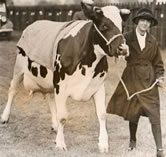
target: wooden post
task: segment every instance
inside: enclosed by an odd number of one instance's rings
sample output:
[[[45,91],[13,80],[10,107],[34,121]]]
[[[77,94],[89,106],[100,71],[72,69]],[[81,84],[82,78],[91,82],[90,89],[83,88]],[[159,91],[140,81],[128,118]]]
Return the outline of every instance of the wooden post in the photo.
[[[152,12],[154,13],[155,12],[155,8],[157,0],[153,0],[152,5]]]

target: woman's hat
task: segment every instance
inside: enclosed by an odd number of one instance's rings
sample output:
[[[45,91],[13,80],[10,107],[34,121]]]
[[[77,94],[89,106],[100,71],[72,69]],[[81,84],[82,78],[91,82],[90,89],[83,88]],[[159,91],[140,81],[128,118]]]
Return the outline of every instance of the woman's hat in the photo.
[[[158,22],[153,16],[152,11],[146,8],[141,8],[137,13],[137,15],[131,20],[136,24],[138,24],[139,19],[146,19],[151,21],[151,27],[157,25],[158,23]]]

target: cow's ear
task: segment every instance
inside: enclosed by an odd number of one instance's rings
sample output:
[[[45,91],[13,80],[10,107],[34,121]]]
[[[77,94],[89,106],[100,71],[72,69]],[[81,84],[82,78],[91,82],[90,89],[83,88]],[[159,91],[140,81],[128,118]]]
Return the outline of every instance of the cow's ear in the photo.
[[[97,7],[93,7],[93,9],[94,13],[98,16],[103,16],[103,12],[101,8]]]
[[[94,6],[93,9],[93,13],[91,17],[90,18],[93,22],[97,24],[98,23],[100,23],[102,17],[104,16],[103,13],[102,9],[98,7]]]
[[[93,20],[93,21],[97,20],[100,16],[103,16],[103,11],[101,10],[102,9],[93,5],[86,4],[82,2],[81,1],[81,6],[84,13],[87,18]]]
[[[123,21],[125,22],[128,18],[131,12],[129,9],[120,9],[120,14]]]
[[[93,5],[88,4],[81,2],[81,7],[84,13],[87,18],[91,19],[91,17],[93,14]]]

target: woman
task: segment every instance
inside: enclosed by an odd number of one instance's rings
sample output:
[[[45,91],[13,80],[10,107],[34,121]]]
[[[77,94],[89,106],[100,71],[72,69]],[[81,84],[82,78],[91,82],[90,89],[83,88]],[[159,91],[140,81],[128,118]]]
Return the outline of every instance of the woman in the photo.
[[[138,91],[140,91],[150,87],[155,81],[157,78],[161,83],[163,78],[161,78],[164,74],[164,67],[163,62],[161,57],[159,45],[154,37],[149,33],[149,29],[154,26],[158,24],[157,20],[153,17],[152,13],[148,8],[143,8],[138,11],[137,16],[133,17],[133,21],[136,25],[136,28],[132,31],[125,34],[126,42],[129,48],[130,55],[126,59],[127,65],[122,75],[122,79],[124,82],[128,90],[130,95]],[[136,146],[136,134],[138,123],[140,116],[147,116],[150,121],[155,142],[157,150],[157,157],[164,157],[163,149],[162,144],[161,127],[160,122],[160,102],[159,98],[158,85],[155,85],[152,89],[148,91],[135,96],[130,100],[127,99],[126,93],[120,81],[111,99],[108,104],[107,113],[117,114],[118,115],[124,117],[124,119],[129,121],[130,141],[128,150],[133,150]]]

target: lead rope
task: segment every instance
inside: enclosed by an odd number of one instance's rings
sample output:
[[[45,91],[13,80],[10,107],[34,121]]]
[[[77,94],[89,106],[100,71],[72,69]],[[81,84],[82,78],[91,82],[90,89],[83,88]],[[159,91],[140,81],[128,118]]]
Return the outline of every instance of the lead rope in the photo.
[[[144,93],[151,90],[159,81],[159,79],[155,79],[157,80],[148,88],[142,90],[134,93],[131,95],[129,95],[129,92],[123,80],[119,75],[118,73],[118,76],[120,80],[120,81],[122,84],[125,90],[127,96],[127,100],[131,100],[133,97],[139,94]],[[161,79],[165,79],[166,77],[160,77]],[[162,87],[165,91],[166,89],[163,85]]]

